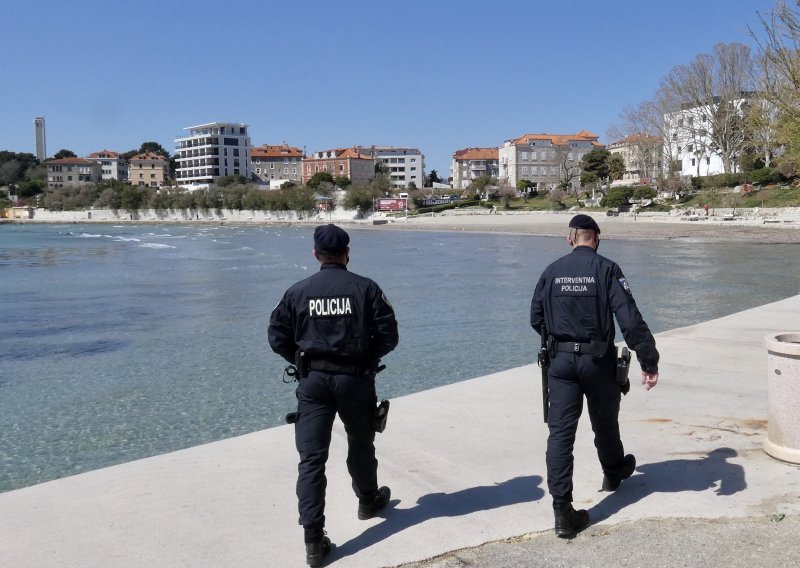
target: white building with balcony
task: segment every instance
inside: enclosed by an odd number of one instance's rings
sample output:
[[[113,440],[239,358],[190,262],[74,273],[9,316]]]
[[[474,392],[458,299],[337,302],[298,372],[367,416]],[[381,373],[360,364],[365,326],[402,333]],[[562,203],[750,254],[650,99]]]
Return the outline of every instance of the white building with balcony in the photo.
[[[738,173],[740,169],[737,162],[738,152],[743,147],[746,134],[745,129],[741,126],[751,94],[747,93],[740,98],[726,101],[716,98],[713,104],[692,107],[688,106],[664,116],[664,148],[667,159],[672,161],[672,168],[678,176],[706,176],[725,173],[725,158],[718,143],[728,145],[729,173]]]
[[[117,152],[107,150],[91,153],[86,159],[97,162],[101,165],[101,176],[103,180],[118,180],[123,181],[128,180],[128,162]]]
[[[372,157],[376,163],[381,163],[390,177],[393,187],[406,188],[412,183],[418,188],[422,188],[424,184],[424,156],[419,149],[414,148],[387,146],[373,146],[358,146],[354,149],[360,154]]]
[[[251,173],[251,145],[247,124],[214,122],[195,126],[187,127],[188,135],[176,138],[176,181],[179,186],[191,189],[197,189],[207,187],[221,177],[237,175],[250,179]]]

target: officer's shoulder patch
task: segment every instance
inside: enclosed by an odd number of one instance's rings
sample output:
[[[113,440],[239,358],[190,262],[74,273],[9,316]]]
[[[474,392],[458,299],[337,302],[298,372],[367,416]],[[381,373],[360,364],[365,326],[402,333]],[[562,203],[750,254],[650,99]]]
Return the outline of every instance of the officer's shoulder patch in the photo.
[[[620,277],[618,280],[622,286],[626,293],[631,294],[631,291],[629,286],[625,278],[626,277]]]

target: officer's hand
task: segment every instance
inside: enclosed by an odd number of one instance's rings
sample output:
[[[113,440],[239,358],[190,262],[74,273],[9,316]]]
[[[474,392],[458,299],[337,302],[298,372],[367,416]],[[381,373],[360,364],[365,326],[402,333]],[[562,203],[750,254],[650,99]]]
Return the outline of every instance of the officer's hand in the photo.
[[[645,387],[646,390],[650,390],[651,388],[655,387],[658,381],[659,376],[658,372],[653,373],[642,371],[642,383]]]

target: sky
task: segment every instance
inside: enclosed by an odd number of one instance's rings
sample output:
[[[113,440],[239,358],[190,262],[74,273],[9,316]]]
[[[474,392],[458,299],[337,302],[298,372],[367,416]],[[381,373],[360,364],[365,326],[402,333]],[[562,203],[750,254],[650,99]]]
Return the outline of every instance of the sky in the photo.
[[[738,42],[754,46],[747,28],[759,29],[758,13],[767,14],[778,0],[508,0],[498,3],[468,0],[406,0],[398,3],[378,0],[303,1],[115,0],[30,0],[3,3],[0,43],[0,150],[35,153],[33,117],[45,116],[48,156],[65,147],[82,156],[103,149],[125,152],[153,140],[172,152],[185,127],[216,121],[247,123],[253,145],[288,143],[312,153],[323,149],[376,144],[419,148],[425,156],[425,167],[447,177],[453,152],[466,147],[500,147],[508,139],[539,132],[566,134],[588,129],[609,144],[608,128],[619,123],[623,109],[649,99],[671,67],[686,64],[718,43]]]

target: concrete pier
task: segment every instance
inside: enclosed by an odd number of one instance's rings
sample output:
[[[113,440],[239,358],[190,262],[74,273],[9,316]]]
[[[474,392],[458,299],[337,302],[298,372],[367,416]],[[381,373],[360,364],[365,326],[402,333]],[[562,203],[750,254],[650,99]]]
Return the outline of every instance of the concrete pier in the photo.
[[[291,427],[284,426],[0,494],[0,565],[33,567],[236,566],[304,566],[302,531],[298,525],[294,487],[297,461]],[[552,540],[552,506],[546,489],[544,456],[547,431],[541,417],[541,393],[538,367],[530,365],[393,400],[388,429],[378,437],[379,482],[392,487],[393,499],[384,517],[361,522],[344,463],[346,446],[342,425],[337,420],[328,468],[327,531],[336,546],[329,559],[333,566],[394,566],[493,541],[537,532]],[[655,519],[731,520],[773,515],[800,515],[800,467],[774,460],[763,451],[767,415],[766,354],[762,338],[772,331],[796,328],[800,317],[800,295],[716,320],[656,335],[662,356],[660,385],[647,393],[637,382],[622,403],[621,426],[626,451],[637,455],[638,471],[613,494],[598,492],[602,478],[585,412],[575,450],[575,506],[589,509],[594,528]],[[596,543],[608,533],[595,530],[591,535]],[[593,565],[588,551],[583,565]]]

